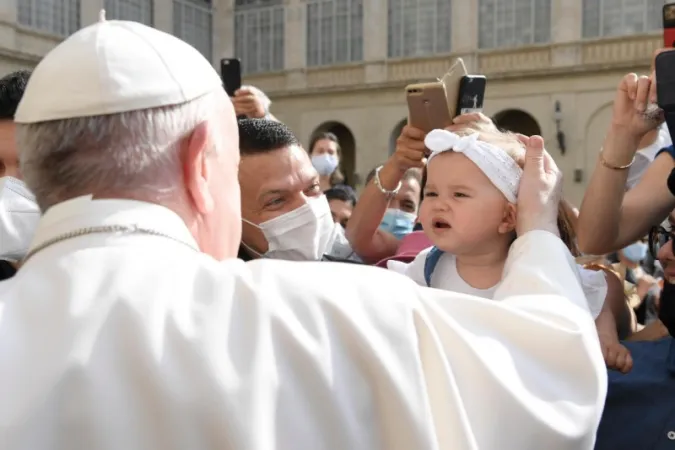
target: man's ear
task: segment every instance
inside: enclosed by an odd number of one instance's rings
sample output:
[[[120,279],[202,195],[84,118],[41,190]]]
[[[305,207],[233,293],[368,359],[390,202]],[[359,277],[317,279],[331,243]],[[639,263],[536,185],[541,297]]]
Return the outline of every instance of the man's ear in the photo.
[[[504,211],[504,215],[502,221],[499,226],[498,231],[502,234],[506,234],[515,231],[516,225],[517,214],[516,205],[511,203],[507,203]]]
[[[209,126],[207,122],[203,122],[198,124],[189,136],[183,140],[181,151],[182,159],[183,173],[185,184],[188,194],[198,210],[200,214],[208,214],[214,209],[214,200],[209,189],[209,178],[211,174],[210,168],[208,164],[210,144],[209,139]]]

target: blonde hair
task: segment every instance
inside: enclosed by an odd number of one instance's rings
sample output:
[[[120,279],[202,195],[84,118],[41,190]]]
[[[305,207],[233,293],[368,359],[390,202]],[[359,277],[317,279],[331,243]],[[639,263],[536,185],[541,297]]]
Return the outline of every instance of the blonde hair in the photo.
[[[515,160],[518,165],[523,169],[525,161],[525,148],[516,134],[508,131],[499,131],[492,122],[474,122],[455,132],[457,134],[461,136],[478,133],[479,140],[493,145],[502,149],[511,157]],[[570,204],[565,201],[561,201],[558,210],[558,227],[561,239],[568,248],[574,257],[579,257],[581,253],[578,248],[576,242],[576,232],[573,226],[574,222],[572,218],[576,214]],[[424,179],[426,182],[426,167]]]

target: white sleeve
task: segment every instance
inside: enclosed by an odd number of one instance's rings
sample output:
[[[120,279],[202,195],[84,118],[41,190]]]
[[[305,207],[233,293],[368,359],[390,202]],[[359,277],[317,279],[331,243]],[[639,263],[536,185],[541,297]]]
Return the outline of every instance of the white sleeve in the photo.
[[[601,311],[607,295],[608,289],[605,271],[600,270],[596,271],[583,268],[582,266],[578,266],[579,273],[581,278],[581,285],[586,298],[591,315],[593,319],[597,318]]]
[[[251,272],[234,292],[225,289],[234,301],[226,316],[215,321],[212,332],[219,342],[238,343],[228,351],[214,346],[214,357],[222,361],[224,386],[232,384],[227,380],[246,380],[246,388],[229,390],[228,404],[246,406],[236,418],[251,431],[250,440],[241,444],[289,443],[301,448],[479,449],[484,450],[539,448],[567,450],[592,450],[606,394],[607,375],[594,324],[590,317],[572,258],[560,239],[547,232],[530,232],[513,243],[496,301],[418,286],[399,274],[378,268],[328,263],[301,263],[261,260],[246,263]]]
[[[416,256],[414,260],[407,264],[399,261],[391,260],[387,262],[387,269],[400,273],[411,279],[421,286],[427,286],[424,274],[424,268],[427,255],[433,247],[428,248],[423,250]]]

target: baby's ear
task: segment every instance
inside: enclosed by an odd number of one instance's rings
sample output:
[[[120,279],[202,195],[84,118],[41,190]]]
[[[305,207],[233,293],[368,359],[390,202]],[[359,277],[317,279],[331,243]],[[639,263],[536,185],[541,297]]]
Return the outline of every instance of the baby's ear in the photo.
[[[501,234],[507,234],[515,231],[516,226],[517,212],[516,205],[512,203],[507,202],[504,211],[503,219],[499,226],[498,231]]]

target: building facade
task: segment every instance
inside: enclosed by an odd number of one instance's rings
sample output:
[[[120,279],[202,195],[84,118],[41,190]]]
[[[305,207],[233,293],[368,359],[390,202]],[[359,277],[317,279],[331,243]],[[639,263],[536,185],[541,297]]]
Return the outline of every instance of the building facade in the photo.
[[[273,100],[273,112],[296,131],[306,144],[315,131],[334,131],[342,141],[344,171],[355,184],[390,155],[407,115],[404,88],[408,83],[433,80],[446,72],[455,57],[462,57],[471,73],[488,76],[485,110],[500,126],[529,134],[541,134],[565,175],[566,197],[577,203],[581,199],[609,123],[614,92],[621,77],[631,71],[647,73],[655,50],[661,46],[661,10],[664,0],[100,0],[6,0],[0,3],[0,74],[33,65],[64,36],[97,20],[99,10],[104,6],[108,17],[140,21],[181,37],[216,62],[223,56],[241,58],[245,82],[262,88]]]

